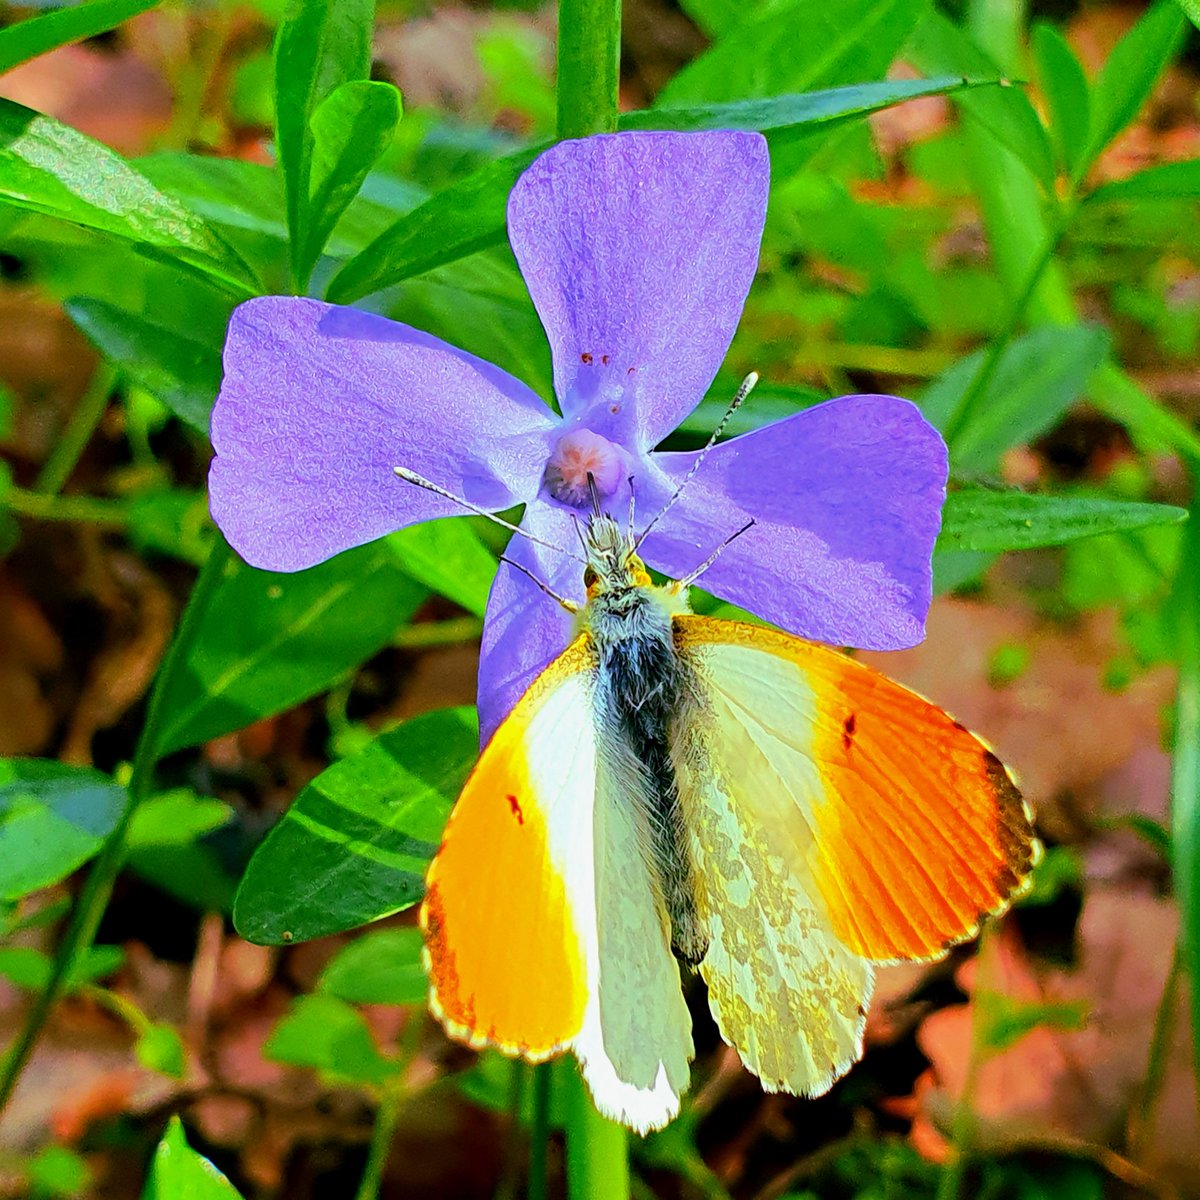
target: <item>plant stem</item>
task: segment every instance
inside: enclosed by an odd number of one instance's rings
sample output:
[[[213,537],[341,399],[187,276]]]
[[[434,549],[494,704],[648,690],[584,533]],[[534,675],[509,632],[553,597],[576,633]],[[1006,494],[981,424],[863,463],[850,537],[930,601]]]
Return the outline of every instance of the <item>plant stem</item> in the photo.
[[[509,1123],[508,1140],[504,1153],[500,1179],[494,1194],[494,1200],[518,1200],[521,1156],[520,1119],[525,1087],[530,1068],[522,1062],[512,1062],[508,1102],[507,1106]]]
[[[91,946],[124,860],[127,838],[134,815],[151,790],[161,737],[162,719],[162,696],[185,656],[197,626],[223,575],[230,551],[223,538],[217,538],[191,592],[174,637],[155,676],[147,706],[147,714],[136,746],[128,788],[128,796],[120,821],[107,840],[89,872],[54,961],[50,979],[37,998],[23,1028],[6,1059],[0,1077],[0,1112],[5,1106],[76,960]]]
[[[1127,1141],[1131,1159],[1141,1162],[1143,1148],[1152,1130],[1155,1104],[1162,1084],[1174,1027],[1182,968],[1182,946],[1177,938],[1155,1018],[1145,1077],[1137,1104],[1130,1117]]]
[[[383,1084],[369,1147],[367,1162],[356,1195],[356,1200],[377,1200],[405,1090],[402,1075],[397,1075]]]
[[[1175,741],[1172,765],[1172,861],[1176,895],[1181,917],[1181,944],[1184,965],[1189,975],[1195,1078],[1200,1082],[1200,466],[1192,467],[1193,498],[1176,583],[1173,614],[1179,670],[1175,714]]]
[[[0,505],[18,515],[44,520],[88,523],[113,528],[121,528],[129,522],[129,505],[121,500],[83,496],[62,496],[24,489],[10,484],[0,495]]]
[[[628,1163],[628,1136],[624,1128],[600,1115],[596,1110],[586,1086],[577,1071],[572,1071],[566,1107],[567,1153],[567,1193],[570,1200],[628,1200],[630,1193],[630,1180]]]
[[[557,136],[561,139],[615,131],[617,126],[621,27],[621,0],[559,0],[558,16],[557,87]]]
[[[1027,309],[1055,255],[1070,223],[1073,205],[1069,202],[1064,208],[1062,217],[1047,235],[1042,250],[1032,264],[1023,287],[1015,299],[1003,327],[992,340],[980,366],[954,411],[947,420],[944,432],[947,443],[953,447],[955,441],[969,425],[985,394],[1000,361],[1024,320]]]
[[[549,1136],[549,1108],[551,1084],[555,1067],[549,1064],[541,1064],[530,1068],[533,1082],[533,1100],[530,1139],[529,1171],[526,1195],[528,1200],[547,1200],[547,1152]]]
[[[34,486],[36,492],[52,495],[59,493],[74,470],[107,407],[109,397],[117,377],[115,369],[108,362],[100,362],[94,370],[88,385],[63,435],[42,467]]]

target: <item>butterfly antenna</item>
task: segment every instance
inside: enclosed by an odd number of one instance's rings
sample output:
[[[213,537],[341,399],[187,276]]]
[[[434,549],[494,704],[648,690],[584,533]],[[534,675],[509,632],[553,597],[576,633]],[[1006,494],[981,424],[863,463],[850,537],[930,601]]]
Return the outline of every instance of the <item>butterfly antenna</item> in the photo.
[[[502,555],[499,560],[527,576],[541,591],[569,612],[573,614],[579,612],[579,605],[554,590],[534,573],[523,565],[510,558]]]
[[[404,467],[397,466],[392,468],[396,476],[403,480],[451,501],[459,505],[475,515],[481,516],[506,529],[525,538],[531,542],[586,564],[585,560],[565,549],[545,540],[481,507],[445,489],[422,476]]]
[[[745,377],[730,403],[724,415],[716,426],[707,442],[697,455],[690,468],[663,507],[651,520],[634,543],[635,553],[656,524],[675,504],[684,490],[696,474],[707,456],[717,442],[729,422],[758,382],[760,376],[755,372],[751,372]]]
[[[627,533],[627,537],[632,544],[634,536],[635,506],[634,478],[631,474],[627,481],[629,489],[629,500]]]
[[[702,564],[678,582],[677,586],[681,589],[689,587],[705,572],[714,564],[724,550],[734,541],[755,525],[756,521],[752,518],[743,526],[727,537]]]
[[[593,511],[593,516],[598,519],[603,516],[600,497],[594,476],[589,470],[586,478]]]

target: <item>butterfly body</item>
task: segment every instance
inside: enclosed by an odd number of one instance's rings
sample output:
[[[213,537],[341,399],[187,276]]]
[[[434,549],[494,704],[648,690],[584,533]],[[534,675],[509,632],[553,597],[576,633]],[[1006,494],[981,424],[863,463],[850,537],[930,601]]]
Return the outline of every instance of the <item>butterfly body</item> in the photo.
[[[587,602],[574,642],[536,681],[489,743],[461,796],[429,873],[422,912],[433,1009],[454,1037],[535,1060],[571,1048],[601,1111],[642,1131],[664,1125],[677,1111],[694,1050],[680,967],[697,967],[722,1035],[769,1089],[818,1095],[859,1057],[876,962],[937,956],[976,931],[980,917],[1001,909],[1027,876],[1037,853],[1027,811],[1004,770],[983,744],[936,707],[838,652],[769,629],[691,615],[681,584],[652,584],[627,533],[599,514],[588,525]]]

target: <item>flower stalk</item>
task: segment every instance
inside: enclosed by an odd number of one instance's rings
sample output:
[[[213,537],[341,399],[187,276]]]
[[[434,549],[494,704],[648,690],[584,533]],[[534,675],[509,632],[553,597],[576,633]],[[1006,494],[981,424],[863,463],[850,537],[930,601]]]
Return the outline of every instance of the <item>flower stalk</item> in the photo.
[[[621,25],[621,0],[560,0],[558,12],[557,87],[557,136],[561,139],[582,137],[590,134],[615,132],[617,127]]]

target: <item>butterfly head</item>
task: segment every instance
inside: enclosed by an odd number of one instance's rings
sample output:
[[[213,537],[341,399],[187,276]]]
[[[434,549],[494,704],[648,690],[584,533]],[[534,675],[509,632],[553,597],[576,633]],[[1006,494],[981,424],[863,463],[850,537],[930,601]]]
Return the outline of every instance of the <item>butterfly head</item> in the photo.
[[[616,521],[602,510],[599,495],[590,473],[588,479],[593,510],[588,518],[583,540],[587,560],[584,573],[584,581],[589,601],[600,594],[623,591],[648,585],[652,582],[644,564],[635,551],[635,542],[631,531],[623,531]]]

